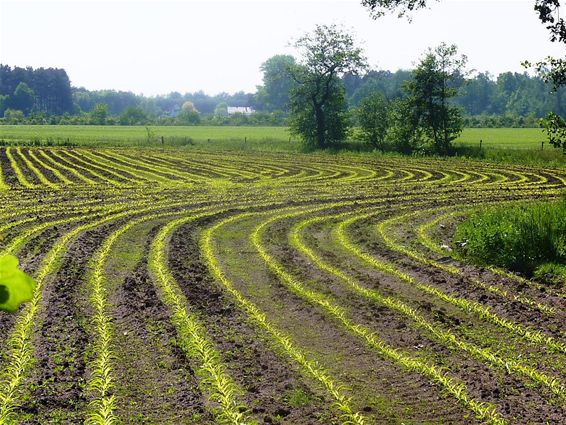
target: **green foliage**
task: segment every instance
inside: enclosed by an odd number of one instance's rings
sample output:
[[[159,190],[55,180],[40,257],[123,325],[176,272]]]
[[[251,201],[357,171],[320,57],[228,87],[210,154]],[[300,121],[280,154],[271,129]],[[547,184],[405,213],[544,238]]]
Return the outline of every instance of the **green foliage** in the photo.
[[[346,73],[355,73],[366,68],[366,60],[360,48],[356,47],[353,37],[335,26],[317,25],[312,33],[307,33],[297,40],[295,46],[302,54],[301,63],[288,69],[296,85],[291,94],[291,108],[290,125],[292,133],[300,135],[308,147],[325,148],[343,141],[349,124],[346,112],[347,108],[344,88],[339,78]]]
[[[362,131],[362,139],[369,144],[378,149],[383,149],[389,125],[390,113],[389,103],[381,93],[375,93],[363,99],[357,111],[357,119]]]
[[[301,388],[296,388],[289,390],[285,398],[291,407],[296,408],[300,408],[308,405],[312,401],[310,396]]]
[[[120,116],[119,121],[121,125],[141,125],[145,124],[148,120],[148,118],[141,108],[135,107],[128,107]]]
[[[449,153],[452,141],[456,139],[462,131],[463,125],[460,109],[450,104],[449,100],[458,93],[458,88],[462,83],[463,79],[462,72],[467,60],[465,56],[457,57],[457,47],[453,45],[447,45],[443,43],[435,49],[428,51],[414,71],[412,79],[406,84],[405,88],[409,95],[409,105],[412,114],[418,121],[418,125],[431,143],[434,153],[445,154]]]
[[[33,90],[24,82],[20,82],[17,86],[13,94],[10,99],[10,106],[15,109],[20,110],[27,115],[32,110],[34,103],[35,98],[35,94]]]
[[[556,114],[551,112],[546,118],[540,120],[540,126],[543,127],[543,131],[547,134],[548,142],[556,148],[562,148],[566,155],[566,122],[561,117]]]
[[[176,123],[183,125],[197,125],[201,122],[201,118],[199,113],[193,106],[193,109],[182,110],[176,117]]]
[[[90,124],[98,125],[102,125],[106,124],[108,116],[108,105],[104,104],[97,104],[94,108],[92,112],[90,114]]]
[[[15,312],[21,303],[31,300],[36,283],[30,276],[18,268],[19,263],[17,258],[11,255],[0,256],[0,310],[11,312]]]
[[[493,207],[476,212],[458,226],[455,235],[455,247],[462,255],[479,264],[500,266],[531,276],[539,266],[551,262],[562,264],[566,264],[566,202],[566,198],[559,202],[526,204],[513,207]]]
[[[313,103],[309,88],[302,86],[297,87],[292,93],[291,108],[289,123],[291,133],[301,137],[306,148],[325,148],[335,146],[343,142],[346,138],[346,132],[349,126],[349,118],[344,90],[339,80],[335,79],[332,83],[329,84],[329,89],[324,102],[324,107]]]
[[[25,116],[23,112],[19,110],[11,109],[12,108],[5,110],[4,115],[5,120],[9,124],[19,124],[24,122],[25,120]]]
[[[550,263],[545,263],[537,267],[537,268],[534,272],[534,277],[538,280],[548,285],[566,288],[566,265],[562,264]]]
[[[287,55],[275,55],[264,62],[261,66],[261,70],[263,73],[263,85],[257,87],[257,99],[265,106],[268,111],[287,111],[289,107],[289,95],[293,88],[295,83],[289,74],[288,69],[292,67],[296,64],[294,57]]]
[[[228,115],[228,106],[226,102],[221,102],[216,105],[216,106],[214,110],[214,116],[217,117],[227,117]]]
[[[391,108],[390,117],[391,127],[388,134],[388,139],[392,150],[405,154],[410,154],[418,150],[422,144],[422,134],[423,130],[419,124],[419,118],[413,105],[409,99],[399,99],[391,104]]]

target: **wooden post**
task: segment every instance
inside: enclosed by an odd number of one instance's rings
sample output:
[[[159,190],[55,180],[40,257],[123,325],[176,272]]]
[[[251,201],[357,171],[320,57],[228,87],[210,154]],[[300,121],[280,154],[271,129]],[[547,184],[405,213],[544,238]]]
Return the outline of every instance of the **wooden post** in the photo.
[[[544,149],[544,143],[546,142],[542,141],[541,144],[541,151],[545,150]]]
[[[164,136],[161,136],[161,141],[163,147],[164,145]]]

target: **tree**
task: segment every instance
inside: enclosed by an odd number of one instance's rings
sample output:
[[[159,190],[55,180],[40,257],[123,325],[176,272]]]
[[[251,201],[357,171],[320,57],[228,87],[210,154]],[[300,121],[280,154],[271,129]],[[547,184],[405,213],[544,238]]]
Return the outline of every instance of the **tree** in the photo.
[[[268,111],[274,111],[278,110],[287,112],[289,108],[289,99],[290,93],[295,84],[293,80],[289,74],[288,69],[292,67],[296,64],[295,57],[288,55],[275,55],[264,62],[260,68],[263,73],[263,85],[257,87],[257,98],[259,102],[263,104]]]
[[[228,106],[226,102],[221,102],[217,104],[214,110],[214,116],[219,117],[227,117],[228,115]]]
[[[121,114],[119,120],[120,124],[125,125],[144,125],[148,120],[147,116],[141,108],[137,107],[129,107]]]
[[[177,123],[183,125],[195,125],[199,124],[201,120],[199,111],[195,108],[194,104],[190,101],[185,101],[181,108],[181,112],[177,115],[176,120]]]
[[[360,48],[356,47],[353,37],[341,30],[335,25],[317,25],[312,33],[307,33],[296,41],[295,46],[302,54],[302,60],[297,64],[289,68],[289,73],[296,84],[291,93],[291,104],[290,125],[292,133],[301,136],[306,145],[318,148],[324,148],[344,140],[348,124],[347,106],[343,84],[339,77],[349,72],[354,74],[366,68],[366,60]]]
[[[90,123],[96,125],[105,125],[108,117],[108,105],[100,103],[96,104],[94,108],[90,114]]]
[[[382,94],[376,92],[365,98],[361,102],[357,112],[357,117],[362,133],[362,139],[375,148],[383,150],[385,140],[389,126],[389,103]]]
[[[187,113],[194,112],[198,112],[193,103],[194,102],[189,101],[185,101],[182,106],[181,109],[182,112],[189,112]]]
[[[31,111],[33,107],[35,98],[35,94],[33,90],[24,82],[20,82],[17,86],[15,90],[13,95],[10,99],[10,106],[14,109],[22,111],[24,114],[28,115]]]
[[[6,109],[4,113],[4,117],[6,121],[6,123],[11,124],[19,124],[24,123],[25,119],[24,113],[22,111],[18,110],[10,109]]]
[[[434,50],[429,50],[421,60],[414,72],[412,79],[406,85],[406,89],[409,94],[409,101],[425,134],[431,141],[435,152],[441,154],[448,154],[452,142],[462,132],[463,122],[460,110],[448,101],[458,93],[458,87],[463,83],[462,72],[467,60],[465,56],[457,56],[457,48],[454,44],[449,46],[443,43]]]

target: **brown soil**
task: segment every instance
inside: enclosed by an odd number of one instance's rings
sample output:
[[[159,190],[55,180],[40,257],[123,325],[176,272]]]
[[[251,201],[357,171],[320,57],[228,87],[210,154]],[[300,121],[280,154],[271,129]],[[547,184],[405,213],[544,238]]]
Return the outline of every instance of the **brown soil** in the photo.
[[[383,359],[321,311],[295,295],[270,273],[266,271],[264,265],[247,239],[254,222],[240,221],[236,227],[245,235],[245,239],[222,238],[217,242],[221,259],[228,255],[237,256],[239,262],[246,265],[245,269],[237,273],[227,265],[223,268],[242,293],[268,315],[277,327],[290,335],[295,342],[313,355],[334,376],[351,388],[354,406],[367,416],[370,423],[425,423],[429,421],[447,423],[468,423],[473,422],[458,403],[445,396],[420,375],[409,373]],[[383,329],[393,325],[393,317],[383,309],[374,308],[367,313],[379,323],[384,322]],[[398,338],[410,344],[422,339],[411,328],[398,328],[402,335]],[[277,245],[277,240],[266,238],[270,247]]]
[[[96,230],[83,233],[69,248],[63,258],[61,267],[53,279],[45,286],[43,304],[45,308],[36,321],[40,324],[35,343],[37,361],[30,380],[32,390],[30,399],[22,408],[22,412],[30,414],[34,418],[24,422],[31,424],[48,424],[54,417],[65,418],[65,423],[83,423],[86,400],[84,394],[86,380],[85,371],[86,348],[90,341],[85,313],[81,308],[85,303],[82,285],[86,274],[88,261],[107,233],[107,228],[101,228]]]
[[[149,234],[145,241],[139,241],[145,245],[143,257],[132,272],[128,273],[122,283],[116,286],[109,296],[116,334],[115,341],[115,369],[118,399],[118,415],[124,424],[206,424],[214,422],[210,412],[205,409],[205,401],[198,387],[198,382],[190,365],[181,349],[175,343],[175,330],[169,321],[169,313],[165,305],[161,303],[148,273],[147,264],[147,253],[150,241],[159,229],[155,227]]]
[[[321,419],[317,417],[326,410],[324,402],[310,390],[297,373],[270,348],[264,338],[251,327],[243,314],[208,275],[206,268],[201,261],[195,239],[195,229],[187,225],[173,235],[170,245],[170,252],[174,253],[169,260],[172,273],[181,286],[189,302],[191,308],[201,319],[207,332],[221,352],[224,360],[228,365],[229,373],[245,391],[245,402],[252,410],[253,415],[264,423],[311,424],[319,424]],[[308,401],[307,405],[299,406],[290,404],[289,400],[292,393],[303,393]]]

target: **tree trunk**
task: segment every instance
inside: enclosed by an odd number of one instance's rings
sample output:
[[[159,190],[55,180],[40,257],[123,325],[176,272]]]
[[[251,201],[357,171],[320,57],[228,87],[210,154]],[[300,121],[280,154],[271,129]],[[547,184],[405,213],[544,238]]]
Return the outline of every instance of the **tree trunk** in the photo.
[[[318,148],[326,148],[326,126],[325,117],[322,105],[318,104],[315,104],[314,107],[317,131],[317,142]]]

